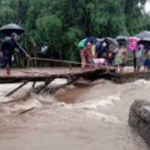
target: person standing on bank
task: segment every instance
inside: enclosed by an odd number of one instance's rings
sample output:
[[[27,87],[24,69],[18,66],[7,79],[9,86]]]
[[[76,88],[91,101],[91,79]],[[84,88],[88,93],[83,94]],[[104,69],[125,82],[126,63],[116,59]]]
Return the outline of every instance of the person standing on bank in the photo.
[[[136,64],[134,69],[136,70],[134,71],[140,71],[140,69],[143,64],[143,52],[144,46],[143,45],[139,45],[136,51],[135,50],[135,54]]]
[[[18,42],[19,39],[17,34],[16,33],[12,33],[10,38],[5,39],[3,43],[1,44],[0,51],[1,62],[1,66],[2,68],[6,68],[7,75],[10,75],[10,70],[12,66],[12,56],[14,53],[15,48],[19,50],[19,52],[25,54],[25,56],[29,58],[30,57],[26,51],[22,48]]]

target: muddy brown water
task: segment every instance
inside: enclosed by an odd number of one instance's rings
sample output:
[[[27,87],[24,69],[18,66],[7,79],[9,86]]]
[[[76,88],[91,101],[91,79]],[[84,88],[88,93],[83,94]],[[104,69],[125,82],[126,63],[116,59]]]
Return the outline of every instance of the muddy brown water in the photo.
[[[69,86],[66,88],[60,89],[53,95],[51,95],[44,93],[40,95],[36,95],[29,90],[30,85],[29,84],[11,97],[7,98],[3,96],[10,90],[18,85],[0,85],[0,100],[1,104],[0,115],[0,150],[46,150],[50,149],[55,150],[99,150],[97,149],[106,150],[149,150],[145,143],[138,134],[129,127],[127,122],[130,105],[132,104],[135,99],[141,99],[150,100],[150,81],[140,80],[135,82],[120,85],[105,81],[97,81],[93,83],[83,84],[79,84],[75,86]],[[35,109],[22,115],[19,113],[33,107],[35,107]],[[10,103],[9,102],[16,99],[18,100]],[[59,85],[61,81],[57,81]]]

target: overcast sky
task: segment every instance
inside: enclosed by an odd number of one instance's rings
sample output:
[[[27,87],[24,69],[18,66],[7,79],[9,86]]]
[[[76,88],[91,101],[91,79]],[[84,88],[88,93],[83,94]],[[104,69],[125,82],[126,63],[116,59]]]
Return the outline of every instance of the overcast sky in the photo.
[[[145,8],[146,12],[150,12],[150,0],[148,0],[145,6]]]

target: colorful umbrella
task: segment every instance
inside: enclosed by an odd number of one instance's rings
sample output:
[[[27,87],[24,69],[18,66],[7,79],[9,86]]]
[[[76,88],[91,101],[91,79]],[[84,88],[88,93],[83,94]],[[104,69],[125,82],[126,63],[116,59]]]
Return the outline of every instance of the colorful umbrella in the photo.
[[[137,42],[141,40],[139,38],[132,36],[134,37],[129,37],[125,40],[131,42]]]
[[[86,44],[90,42],[91,43],[95,44],[96,46],[96,44],[99,39],[94,37],[90,37],[86,38],[79,42],[78,47],[83,48],[87,45]]]
[[[85,43],[87,39],[88,38],[84,39],[83,40],[79,42],[78,47],[80,48],[84,48],[85,47]]]

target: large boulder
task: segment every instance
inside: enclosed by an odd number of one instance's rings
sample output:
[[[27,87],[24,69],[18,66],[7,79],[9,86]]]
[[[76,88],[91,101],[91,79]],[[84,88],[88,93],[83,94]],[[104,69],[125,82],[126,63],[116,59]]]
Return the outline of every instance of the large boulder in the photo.
[[[150,102],[143,100],[135,100],[133,104],[131,106],[129,114],[129,118],[128,122],[131,127],[137,130],[143,139],[149,144],[150,144]]]

